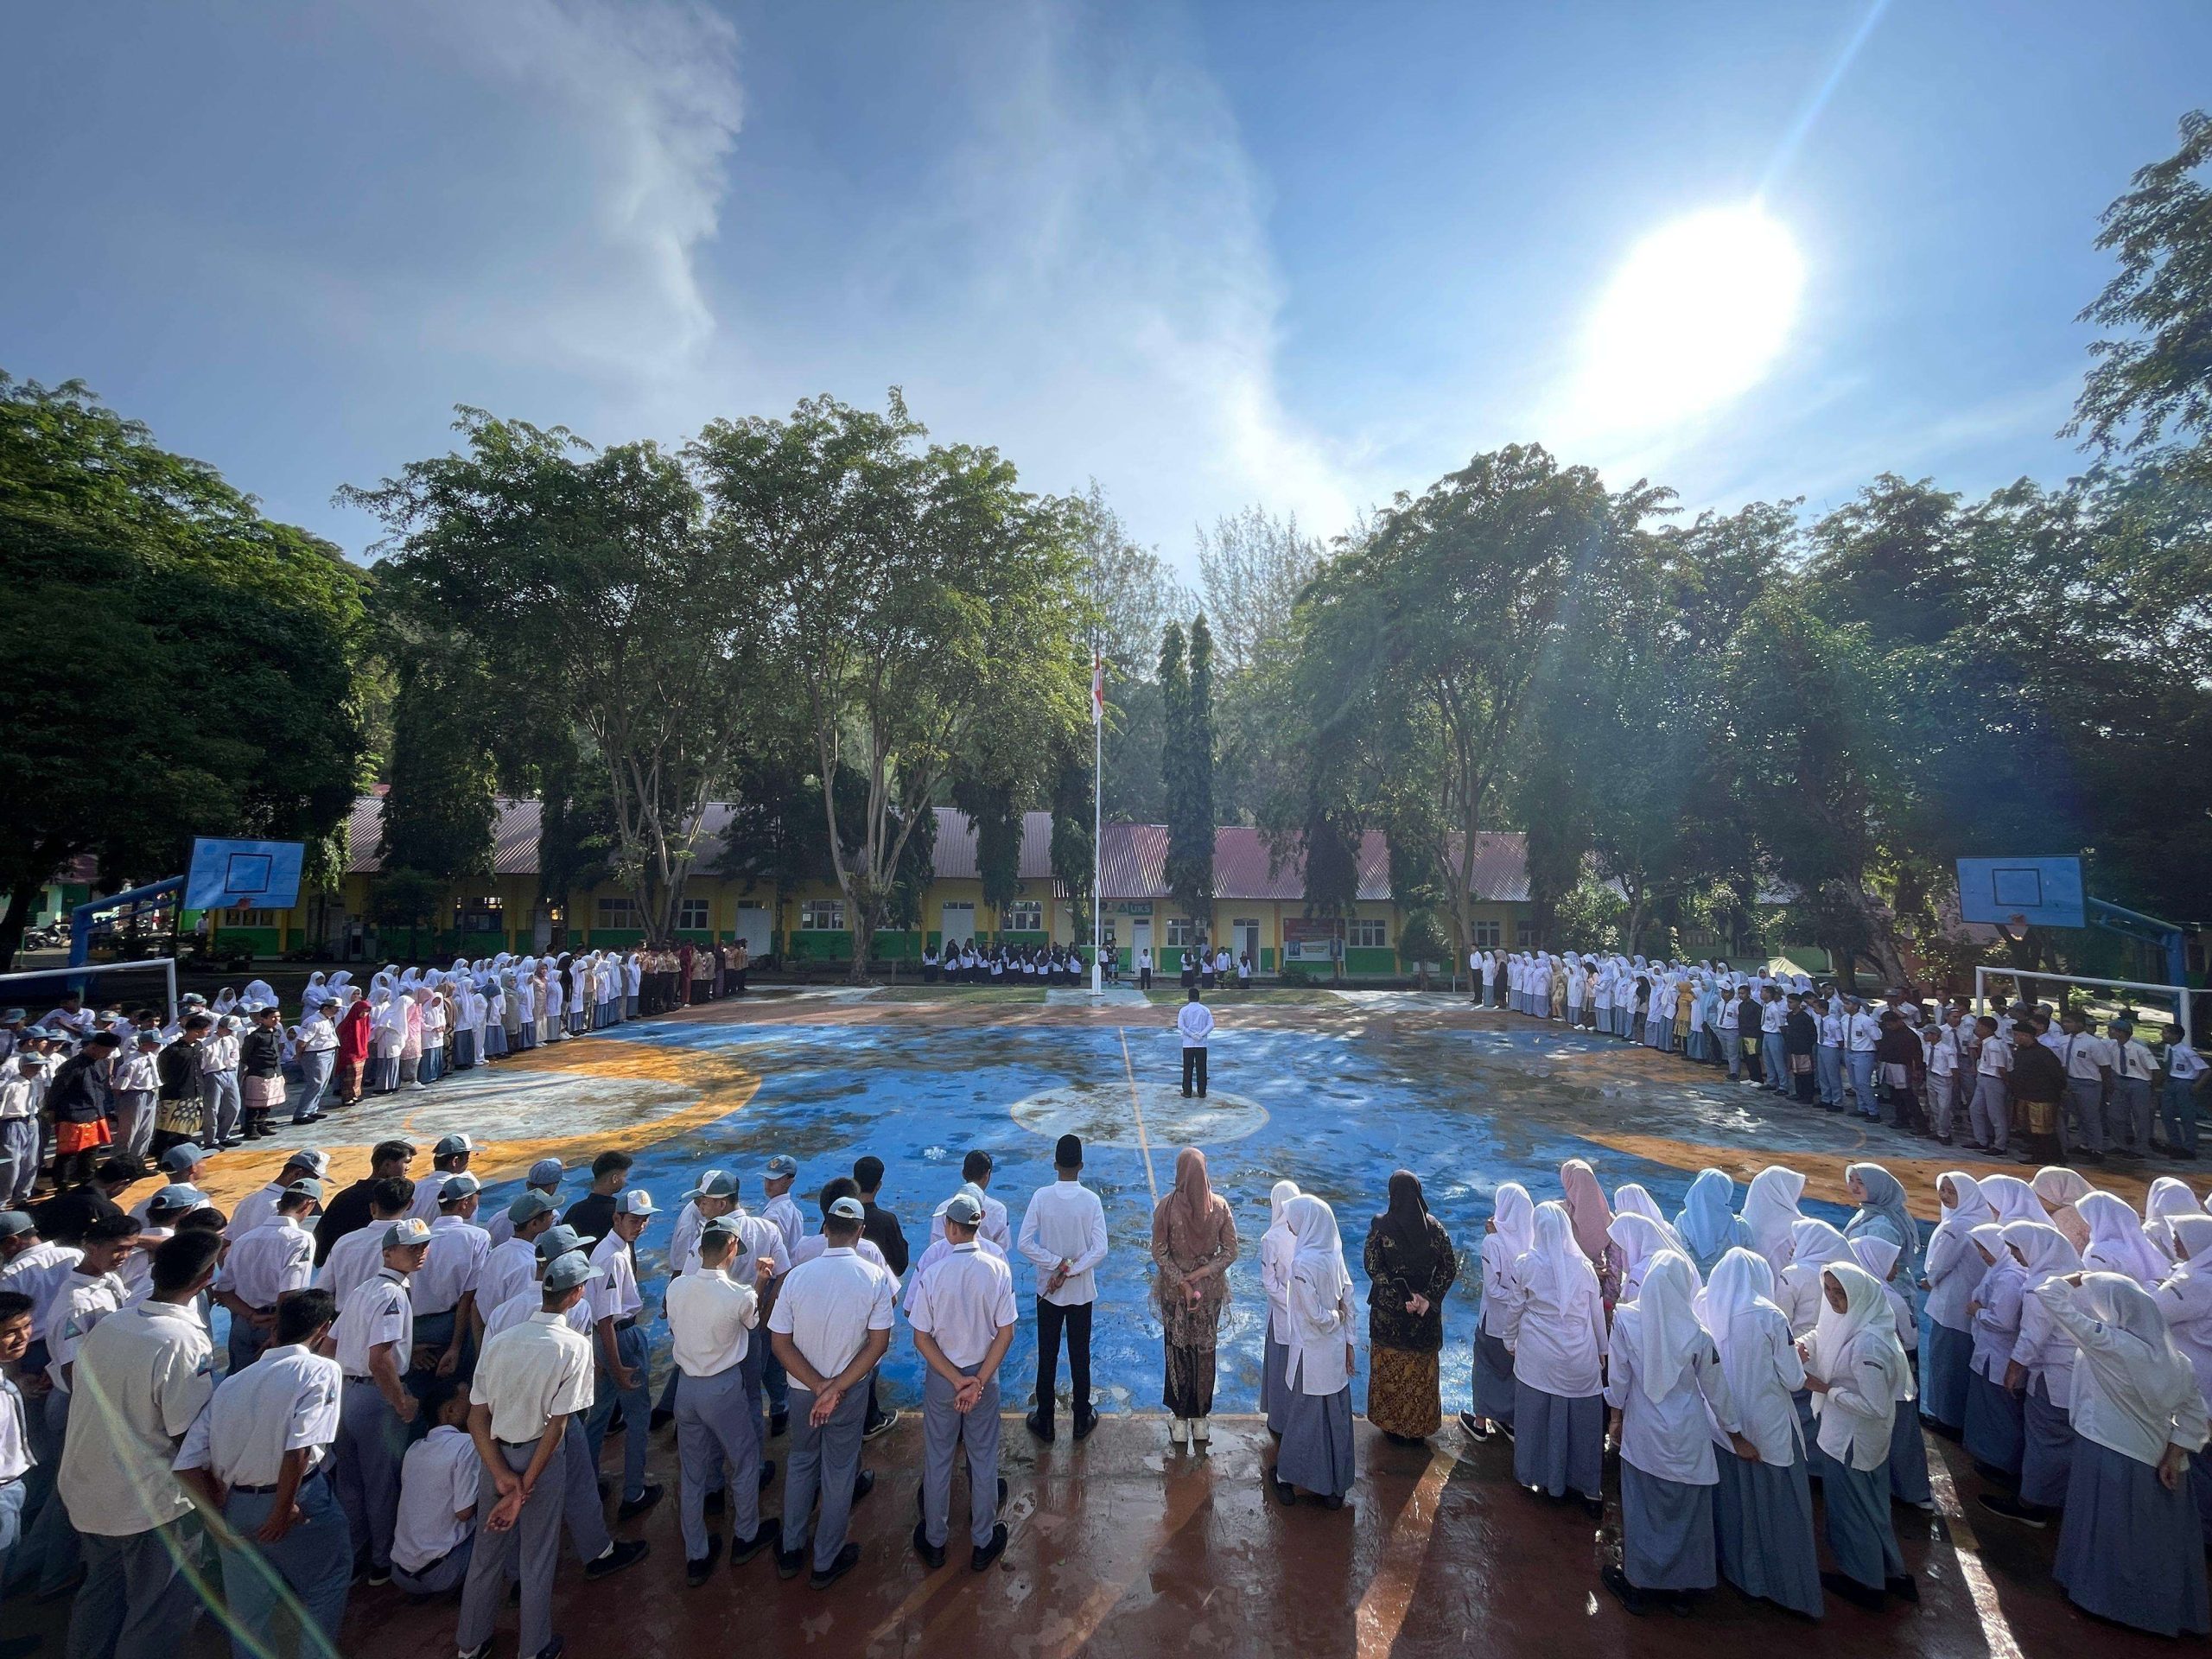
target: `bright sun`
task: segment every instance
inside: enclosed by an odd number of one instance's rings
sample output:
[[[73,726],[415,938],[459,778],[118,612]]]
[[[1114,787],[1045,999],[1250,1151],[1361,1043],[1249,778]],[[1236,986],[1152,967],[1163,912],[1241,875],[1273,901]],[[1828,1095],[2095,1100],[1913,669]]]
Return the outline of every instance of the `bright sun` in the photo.
[[[1646,428],[1699,413],[1738,396],[1759,381],[1785,343],[1797,311],[1804,276],[1803,260],[1787,229],[1754,204],[1707,209],[1675,220],[1648,235],[1634,248],[1599,303],[1586,336],[1580,403],[1585,418],[1603,428]]]

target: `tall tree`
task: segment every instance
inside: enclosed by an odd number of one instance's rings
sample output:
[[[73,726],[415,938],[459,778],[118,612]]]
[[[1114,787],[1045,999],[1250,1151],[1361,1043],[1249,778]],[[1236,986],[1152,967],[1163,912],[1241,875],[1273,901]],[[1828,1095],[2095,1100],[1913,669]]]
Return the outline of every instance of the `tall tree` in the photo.
[[[1064,744],[1054,774],[1052,798],[1051,864],[1055,880],[1069,898],[1077,938],[1086,943],[1091,936],[1096,871],[1091,758],[1081,753],[1079,743]]]
[[[1286,639],[1296,600],[1326,560],[1325,543],[1300,531],[1295,514],[1281,518],[1255,505],[1217,519],[1212,530],[1198,529],[1197,552],[1205,610],[1215,629],[1224,678],[1240,675]]]
[[[880,415],[823,397],[802,402],[787,421],[753,418],[710,423],[690,450],[716,507],[715,538],[759,575],[745,625],[765,633],[779,680],[801,700],[811,734],[833,866],[854,925],[853,979],[865,978],[874,932],[882,925],[908,842],[938,791],[985,741],[1039,753],[1082,719],[1090,622],[1075,515],[1061,502],[1022,493],[1014,467],[994,450],[963,445],[921,447],[925,433],[895,391]],[[833,780],[848,762],[866,779],[866,799],[856,838],[839,833]]]
[[[1180,624],[1171,622],[1164,632],[1158,671],[1164,706],[1163,747],[1160,763],[1167,833],[1165,878],[1170,892],[1202,934],[1209,931],[1211,918],[1214,824],[1211,798],[1211,642],[1202,613],[1193,623],[1187,639]]]
[[[210,467],[160,448],[145,426],[108,410],[77,381],[50,389],[0,374],[0,578],[10,597],[0,619],[0,968],[10,964],[42,887],[73,857],[94,855],[109,890],[182,872],[194,835],[266,836],[326,844],[342,824],[365,777],[366,577],[325,542],[264,518]]]
[[[493,764],[480,708],[485,687],[462,657],[431,651],[408,651],[400,660],[392,717],[392,747],[380,812],[380,861],[385,869],[414,869],[445,883],[490,874],[497,817]]]
[[[466,639],[497,683],[531,707],[539,725],[573,727],[606,774],[615,837],[609,861],[637,901],[649,939],[672,939],[686,882],[699,856],[709,803],[726,785],[768,692],[768,681],[752,650],[754,577],[746,542],[708,535],[704,502],[681,461],[647,442],[595,451],[561,427],[543,429],[463,408],[456,423],[466,450],[410,464],[374,489],[340,492],[381,518],[390,533],[383,570],[399,604]]]

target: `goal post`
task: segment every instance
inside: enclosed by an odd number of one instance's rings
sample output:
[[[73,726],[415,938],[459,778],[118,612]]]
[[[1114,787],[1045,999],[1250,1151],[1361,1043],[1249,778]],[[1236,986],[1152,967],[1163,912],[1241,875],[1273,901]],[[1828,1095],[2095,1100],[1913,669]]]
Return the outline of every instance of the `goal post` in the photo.
[[[1974,1009],[1977,1014],[1990,1012],[1993,1004],[1992,984],[1999,982],[2009,987],[2017,1001],[2021,981],[2066,988],[2084,988],[2116,994],[2097,1000],[2155,1012],[2162,1021],[2169,1019],[2182,1027],[2184,1041],[2195,1044],[2192,1003],[2193,988],[2158,982],[2092,977],[2056,970],[2024,970],[2008,965],[1984,964],[1975,968]]]
[[[0,1007],[23,1007],[29,1018],[35,1021],[71,990],[79,993],[90,1007],[112,1002],[128,1011],[158,1000],[170,1022],[177,1017],[176,963],[175,957],[149,957],[134,961],[19,971],[0,975]]]

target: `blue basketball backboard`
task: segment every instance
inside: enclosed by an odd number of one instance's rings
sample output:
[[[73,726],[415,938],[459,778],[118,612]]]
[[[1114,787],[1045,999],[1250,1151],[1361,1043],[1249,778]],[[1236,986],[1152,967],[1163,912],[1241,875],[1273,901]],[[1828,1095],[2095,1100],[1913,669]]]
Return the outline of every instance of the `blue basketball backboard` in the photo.
[[[1961,858],[1957,861],[1961,918],[1967,922],[2005,926],[2036,925],[2078,929],[2087,925],[2082,861],[2078,855],[2018,855],[2000,858]]]
[[[304,851],[302,842],[195,837],[183,903],[186,909],[260,908],[289,909],[297,903]]]

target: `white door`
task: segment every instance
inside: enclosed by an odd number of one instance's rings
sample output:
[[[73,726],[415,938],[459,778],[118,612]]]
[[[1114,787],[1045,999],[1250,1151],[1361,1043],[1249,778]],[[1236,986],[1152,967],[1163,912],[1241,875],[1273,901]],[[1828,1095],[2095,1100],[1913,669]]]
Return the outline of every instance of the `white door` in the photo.
[[[770,913],[764,906],[741,905],[736,912],[736,936],[744,941],[752,957],[758,961],[769,954],[772,937]]]
[[[1131,922],[1130,962],[1133,968],[1142,960],[1141,953],[1152,949],[1153,933],[1152,922],[1148,919],[1138,918]]]
[[[1249,957],[1255,969],[1260,960],[1260,925],[1256,919],[1239,918],[1233,924],[1234,941],[1232,948],[1235,954]]]
[[[948,901],[941,906],[941,931],[943,942],[948,944],[959,944],[975,938],[975,905],[971,902],[955,903]]]

